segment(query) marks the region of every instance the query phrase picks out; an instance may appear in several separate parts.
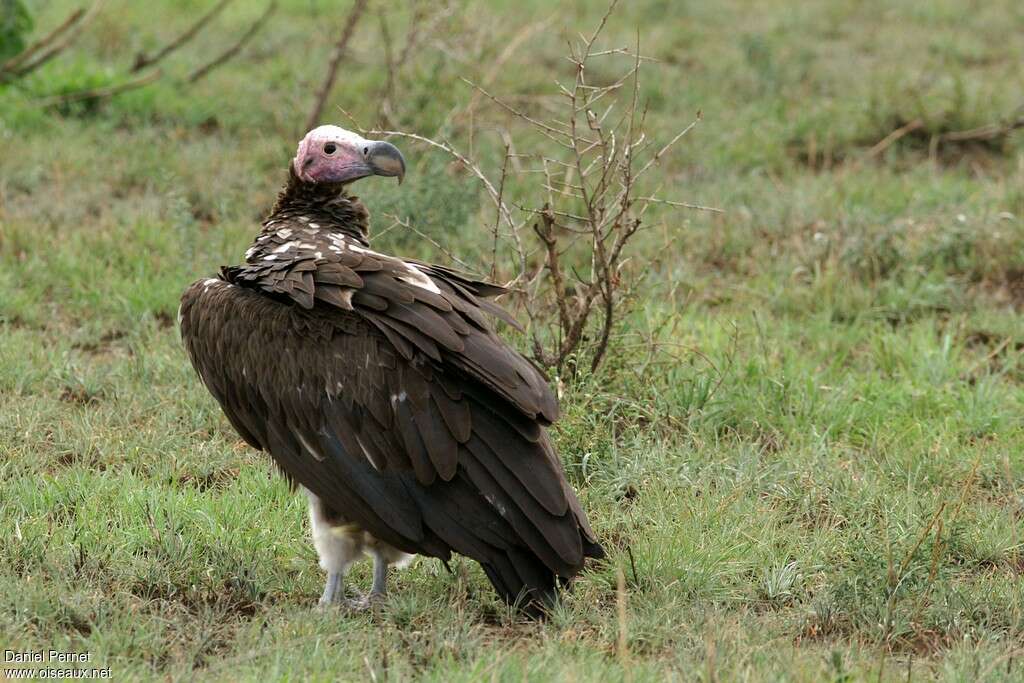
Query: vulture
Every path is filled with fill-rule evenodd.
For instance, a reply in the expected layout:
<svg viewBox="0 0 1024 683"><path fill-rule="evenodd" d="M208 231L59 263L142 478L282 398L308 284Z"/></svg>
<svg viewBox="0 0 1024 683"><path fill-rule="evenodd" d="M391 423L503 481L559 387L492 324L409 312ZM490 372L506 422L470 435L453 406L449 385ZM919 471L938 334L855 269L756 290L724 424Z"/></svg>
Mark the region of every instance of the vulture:
<svg viewBox="0 0 1024 683"><path fill-rule="evenodd" d="M293 488L301 487L308 497L312 539L327 580L320 602L360 609L385 595L389 566L405 566L416 554L448 561L455 552L478 562L501 598L531 614L541 614L590 559L605 555L565 474L546 428L559 418L559 406L542 372L495 333L493 318L516 324L506 311L490 300L506 290L442 266L382 254L369 248L367 208L348 189L352 182L371 175L404 178L405 162L397 147L333 126L319 126L302 138L275 204L240 265L222 267L219 275L194 282L183 294L179 314L181 336L195 370L244 442L269 454ZM342 581L350 565L365 554L373 558L373 580L369 597L346 599Z"/></svg>

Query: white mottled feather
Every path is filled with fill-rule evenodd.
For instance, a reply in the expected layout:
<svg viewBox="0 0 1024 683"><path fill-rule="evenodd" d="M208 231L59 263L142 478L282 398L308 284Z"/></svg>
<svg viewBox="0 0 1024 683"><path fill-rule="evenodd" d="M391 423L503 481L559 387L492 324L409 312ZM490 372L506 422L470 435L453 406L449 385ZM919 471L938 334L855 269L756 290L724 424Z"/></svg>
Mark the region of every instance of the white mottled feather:
<svg viewBox="0 0 1024 683"><path fill-rule="evenodd" d="M408 275L400 276L397 278L406 283L437 294L441 293L437 285L415 265L407 262L404 262Z"/></svg>

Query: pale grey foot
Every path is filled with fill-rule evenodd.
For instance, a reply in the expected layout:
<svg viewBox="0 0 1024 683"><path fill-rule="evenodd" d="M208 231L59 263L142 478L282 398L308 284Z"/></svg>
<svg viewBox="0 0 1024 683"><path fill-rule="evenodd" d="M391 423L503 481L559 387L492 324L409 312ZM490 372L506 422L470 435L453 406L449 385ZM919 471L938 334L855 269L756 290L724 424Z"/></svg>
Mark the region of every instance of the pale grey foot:
<svg viewBox="0 0 1024 683"><path fill-rule="evenodd" d="M371 601L366 595L358 595L349 599L344 596L344 589L343 574L339 572L328 573L324 591L318 603L318 609L325 609L333 606L337 606L345 610L356 612L365 611L370 607Z"/></svg>
<svg viewBox="0 0 1024 683"><path fill-rule="evenodd" d="M343 588L343 574L339 572L328 573L324 590L318 604L321 609L335 603L341 602L344 593Z"/></svg>

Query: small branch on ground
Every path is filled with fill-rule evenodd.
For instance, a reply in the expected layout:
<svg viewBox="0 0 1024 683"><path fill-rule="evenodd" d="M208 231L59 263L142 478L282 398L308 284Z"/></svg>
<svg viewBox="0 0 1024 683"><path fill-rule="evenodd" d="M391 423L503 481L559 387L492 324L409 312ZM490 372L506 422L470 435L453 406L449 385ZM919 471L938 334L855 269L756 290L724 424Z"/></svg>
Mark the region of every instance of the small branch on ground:
<svg viewBox="0 0 1024 683"><path fill-rule="evenodd" d="M958 143L987 141L1007 136L1014 131L1024 127L1024 115L1003 123L995 123L968 130L946 132L939 136L940 142L945 143L954 142Z"/></svg>
<svg viewBox="0 0 1024 683"><path fill-rule="evenodd" d="M913 120L891 132L869 149L866 155L869 158L877 157L897 141L906 135L925 126L923 120L918 118Z"/></svg>

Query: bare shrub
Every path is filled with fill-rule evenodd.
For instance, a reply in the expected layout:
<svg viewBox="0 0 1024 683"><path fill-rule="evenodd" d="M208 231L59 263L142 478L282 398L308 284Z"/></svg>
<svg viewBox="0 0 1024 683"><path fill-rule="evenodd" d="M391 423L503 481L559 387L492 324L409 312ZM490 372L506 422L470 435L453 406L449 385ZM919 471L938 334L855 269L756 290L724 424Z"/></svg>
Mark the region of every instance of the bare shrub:
<svg viewBox="0 0 1024 683"><path fill-rule="evenodd" d="M363 134L403 137L429 145L456 159L479 181L495 208L491 252L491 278L508 279L529 319L528 334L536 362L559 373L574 372L582 361L594 372L606 356L613 328L623 316L634 278L623 270L629 255L629 245L642 226L645 213L652 204L713 211L718 210L661 198L646 189L643 178L700 120L699 111L691 122L668 139L657 142L645 133L646 109L639 100L641 69L648 60L640 54L638 38L635 48L598 49L597 42L617 4L613 1L594 33L570 40L568 57L575 75L569 84L558 83L558 111L547 118L538 118L465 78L475 91L473 104L483 96L519 120L543 142L543 151L527 151L511 133L506 134L501 168L490 172L448 141L400 130L360 129ZM597 84L587 77L593 61L620 59L627 64L611 83ZM518 202L508 198L510 185L531 187L532 202ZM510 245L515 261L510 271L499 259L499 245Z"/></svg>

